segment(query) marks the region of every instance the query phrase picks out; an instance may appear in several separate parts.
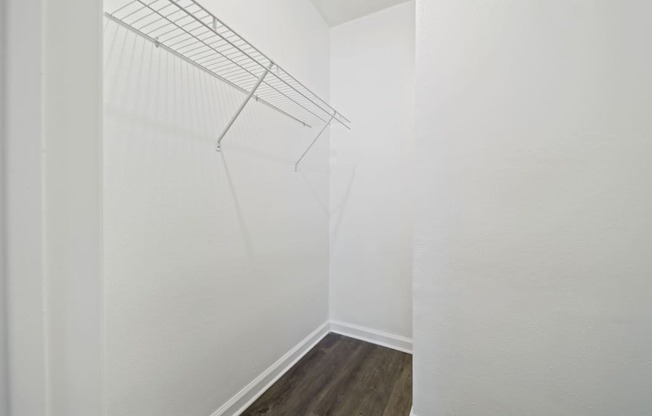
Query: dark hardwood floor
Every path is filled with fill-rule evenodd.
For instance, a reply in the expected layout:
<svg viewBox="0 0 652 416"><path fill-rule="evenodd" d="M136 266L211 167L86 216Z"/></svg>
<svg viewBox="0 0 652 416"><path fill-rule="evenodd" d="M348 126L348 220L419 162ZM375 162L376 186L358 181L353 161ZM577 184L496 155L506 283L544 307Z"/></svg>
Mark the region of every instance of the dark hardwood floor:
<svg viewBox="0 0 652 416"><path fill-rule="evenodd" d="M411 355L336 334L330 333L244 412L242 416L264 415L271 416L409 416L412 399L412 359Z"/></svg>

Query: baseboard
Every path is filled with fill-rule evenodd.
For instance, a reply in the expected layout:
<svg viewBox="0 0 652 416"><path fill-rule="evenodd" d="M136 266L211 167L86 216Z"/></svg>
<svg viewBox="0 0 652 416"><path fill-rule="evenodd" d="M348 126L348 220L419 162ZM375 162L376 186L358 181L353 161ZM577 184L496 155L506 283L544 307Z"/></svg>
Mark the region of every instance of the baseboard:
<svg viewBox="0 0 652 416"><path fill-rule="evenodd" d="M376 330L353 324L337 321L330 321L330 331L336 333L343 335L397 350L405 353L412 354L412 339L405 337Z"/></svg>
<svg viewBox="0 0 652 416"><path fill-rule="evenodd" d="M329 333L329 322L325 322L282 357L273 364L226 403L211 415L214 416L238 416L270 387L320 341Z"/></svg>
<svg viewBox="0 0 652 416"><path fill-rule="evenodd" d="M416 415L413 410L413 408L411 408L410 415L411 416L416 416Z"/></svg>

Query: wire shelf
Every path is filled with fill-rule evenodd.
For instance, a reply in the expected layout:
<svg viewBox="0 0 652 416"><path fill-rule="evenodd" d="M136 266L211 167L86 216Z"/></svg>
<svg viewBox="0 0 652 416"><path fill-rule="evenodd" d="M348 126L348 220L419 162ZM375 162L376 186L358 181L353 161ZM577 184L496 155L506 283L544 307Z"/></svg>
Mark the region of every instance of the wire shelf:
<svg viewBox="0 0 652 416"><path fill-rule="evenodd" d="M106 17L135 32L176 56L201 69L246 94L247 98L218 140L218 151L221 140L249 100L254 99L308 127L334 121L350 129L350 121L317 95L194 0L134 0L111 13L105 13Z"/></svg>

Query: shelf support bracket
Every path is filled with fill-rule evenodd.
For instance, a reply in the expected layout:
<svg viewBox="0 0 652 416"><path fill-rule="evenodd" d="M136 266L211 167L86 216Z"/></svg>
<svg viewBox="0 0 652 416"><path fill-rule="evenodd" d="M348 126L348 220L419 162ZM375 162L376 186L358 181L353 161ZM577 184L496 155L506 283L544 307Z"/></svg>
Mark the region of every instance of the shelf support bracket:
<svg viewBox="0 0 652 416"><path fill-rule="evenodd" d="M254 95L256 91L263 81L266 76L270 71L274 65L274 62L270 61L270 63L263 73L261 74L256 83L236 112L224 129L217 140L216 149L219 152L221 152L221 143L225 136L241 113L244 109L247 104Z"/></svg>
<svg viewBox="0 0 652 416"><path fill-rule="evenodd" d="M329 126L337 114L337 112L333 112L333 113L329 119L320 131L316 137L313 141L297 161L295 164L295 172L297 172L299 163L300 163L313 146L322 135L324 132Z"/></svg>

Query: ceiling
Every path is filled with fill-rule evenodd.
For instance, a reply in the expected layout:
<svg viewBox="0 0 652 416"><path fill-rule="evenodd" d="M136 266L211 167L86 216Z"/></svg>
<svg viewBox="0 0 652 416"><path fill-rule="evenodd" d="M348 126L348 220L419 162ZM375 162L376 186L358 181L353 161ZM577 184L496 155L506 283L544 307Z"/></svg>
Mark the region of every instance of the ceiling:
<svg viewBox="0 0 652 416"><path fill-rule="evenodd" d="M323 16L329 25L332 27L340 24L381 10L410 0L311 0Z"/></svg>

